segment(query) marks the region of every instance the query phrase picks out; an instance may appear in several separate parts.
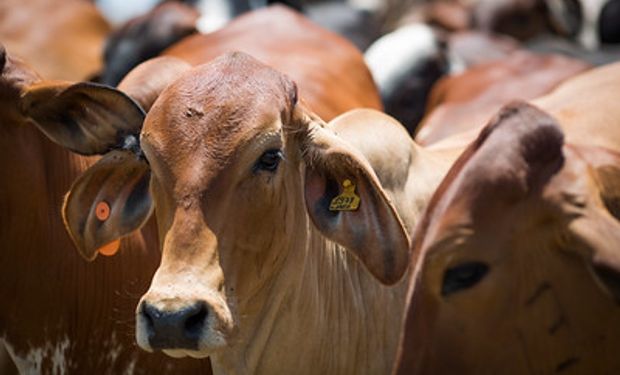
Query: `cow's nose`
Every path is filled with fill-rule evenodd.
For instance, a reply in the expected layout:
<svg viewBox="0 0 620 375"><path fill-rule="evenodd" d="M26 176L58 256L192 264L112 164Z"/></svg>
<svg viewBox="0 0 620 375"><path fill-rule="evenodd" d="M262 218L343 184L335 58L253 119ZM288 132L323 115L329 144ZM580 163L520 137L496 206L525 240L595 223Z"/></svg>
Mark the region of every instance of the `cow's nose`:
<svg viewBox="0 0 620 375"><path fill-rule="evenodd" d="M189 306L174 310L162 310L149 303L144 301L140 309L140 313L144 321L147 335L150 345L154 349L180 349L197 350L200 338L207 321L208 313L207 305L203 302L197 302Z"/></svg>

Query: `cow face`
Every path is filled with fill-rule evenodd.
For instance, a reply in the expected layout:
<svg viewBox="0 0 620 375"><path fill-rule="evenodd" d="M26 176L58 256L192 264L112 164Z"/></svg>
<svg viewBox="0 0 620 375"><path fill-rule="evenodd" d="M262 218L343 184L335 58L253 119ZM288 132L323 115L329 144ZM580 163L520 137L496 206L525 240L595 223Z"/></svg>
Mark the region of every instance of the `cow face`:
<svg viewBox="0 0 620 375"><path fill-rule="evenodd" d="M365 159L323 127L323 123L298 104L295 85L285 76L243 54L232 54L192 71L163 92L148 115L141 136L141 144L152 171L151 190L154 197L162 244L162 263L138 309L137 326L137 342L145 349L162 349L170 355L205 356L231 343L243 320L237 311L255 311L263 307L252 305L259 294L281 278L295 277L283 271L285 264L297 259L312 241L321 241L310 229L309 217L322 234L352 249L375 275L385 282L395 282L406 266L407 240L402 226ZM339 211L331 206L336 198L346 193L347 187L352 188L360 206L351 211ZM377 232L382 225L384 233Z"/></svg>
<svg viewBox="0 0 620 375"><path fill-rule="evenodd" d="M284 77L270 69L252 64L239 57L233 57L231 61L208 65L177 82L162 94L151 111L142 132L142 146L153 172L152 188L162 240L162 263L138 310L137 341L144 349L160 348L172 355L178 354L172 349L203 352L205 348L220 348L228 342L237 324L233 315L236 303L244 303L262 283L273 282L269 278L285 260L281 253L270 249L294 248L305 240L305 234L295 222L306 225L299 217L304 208L300 194L290 201L287 196L301 191L296 162L299 157L287 149L283 126L292 126L296 96L295 86ZM255 92L257 85L261 85L260 93ZM298 236L284 236L285 232Z"/></svg>
<svg viewBox="0 0 620 375"><path fill-rule="evenodd" d="M518 373L531 372L549 373L571 368L584 373L617 367L619 363L612 349L617 345L620 322L617 313L617 288L620 254L616 247L620 238L617 211L609 210L617 201L617 189L612 193L620 171L618 156L605 151L586 150L563 146L562 134L554 119L534 107L521 103L506 107L456 164L438 190L419 230L415 252L419 257L409 307L399 373L448 373L453 371Z"/></svg>
<svg viewBox="0 0 620 375"><path fill-rule="evenodd" d="M324 123L297 102L296 87L287 77L243 54L233 53L185 73L161 93L146 116L136 101L119 91L95 84L78 84L62 88L32 90L23 97L24 107L43 132L56 142L81 153L105 153L104 157L75 181L62 207L66 226L81 254L91 261L98 253L109 254L117 251L120 238L141 227L155 207L163 261L137 310L137 341L146 350L160 349L173 356L190 355L201 358L233 343L244 322L265 307L257 303L275 282L282 284L299 277L306 256L312 248L324 249L331 240L347 248L384 284L398 281L408 265L409 241L404 227L364 156L325 127ZM148 93L139 103L149 103L154 96Z"/></svg>

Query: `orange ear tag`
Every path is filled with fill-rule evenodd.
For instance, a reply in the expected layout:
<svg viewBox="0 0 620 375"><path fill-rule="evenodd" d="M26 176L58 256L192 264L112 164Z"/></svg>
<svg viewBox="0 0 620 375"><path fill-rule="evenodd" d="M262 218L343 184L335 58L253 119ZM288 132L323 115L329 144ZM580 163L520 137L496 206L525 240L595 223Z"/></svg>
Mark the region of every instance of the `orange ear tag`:
<svg viewBox="0 0 620 375"><path fill-rule="evenodd" d="M95 213L98 220L103 221L107 220L109 218L110 214L110 207L108 203L104 201L100 201L97 205L95 209Z"/></svg>
<svg viewBox="0 0 620 375"><path fill-rule="evenodd" d="M115 255L118 251L120 247L120 241L121 240L117 239L103 246L97 250L99 253L105 256L111 256Z"/></svg>
<svg viewBox="0 0 620 375"><path fill-rule="evenodd" d="M354 211L358 209L361 200L360 197L355 194L355 186L349 179L345 179L342 184L343 188L343 192L339 195L332 199L329 208L330 211Z"/></svg>
<svg viewBox="0 0 620 375"><path fill-rule="evenodd" d="M104 201L100 201L97 205L95 209L95 214L98 220L102 221L102 222L108 219L110 215L110 207L108 203ZM117 239L103 246L96 251L105 256L111 256L117 253L120 247L120 241L121 240Z"/></svg>

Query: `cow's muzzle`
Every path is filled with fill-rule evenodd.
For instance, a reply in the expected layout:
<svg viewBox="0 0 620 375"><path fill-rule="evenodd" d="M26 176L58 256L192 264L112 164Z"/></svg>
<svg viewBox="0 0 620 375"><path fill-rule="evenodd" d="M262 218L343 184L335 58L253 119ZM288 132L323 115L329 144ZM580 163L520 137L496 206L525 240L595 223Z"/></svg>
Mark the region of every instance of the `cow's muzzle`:
<svg viewBox="0 0 620 375"><path fill-rule="evenodd" d="M159 308L145 301L140 304L138 316L139 324L151 349L156 350L179 349L194 350L198 350L201 339L207 323L207 319L209 315L209 309L206 303L202 301L197 301L191 304L178 308Z"/></svg>

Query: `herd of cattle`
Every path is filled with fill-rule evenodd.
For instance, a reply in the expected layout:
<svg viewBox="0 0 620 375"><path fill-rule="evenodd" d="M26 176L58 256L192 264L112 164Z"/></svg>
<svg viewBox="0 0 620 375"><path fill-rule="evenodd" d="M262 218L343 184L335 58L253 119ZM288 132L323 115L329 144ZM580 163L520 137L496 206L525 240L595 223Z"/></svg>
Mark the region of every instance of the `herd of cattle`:
<svg viewBox="0 0 620 375"><path fill-rule="evenodd" d="M0 374L561 374L620 374L620 61L620 0L580 0L278 1L168 0L120 24L103 16L99 8L121 15L132 2L74 0L1 0L0 19Z"/></svg>

